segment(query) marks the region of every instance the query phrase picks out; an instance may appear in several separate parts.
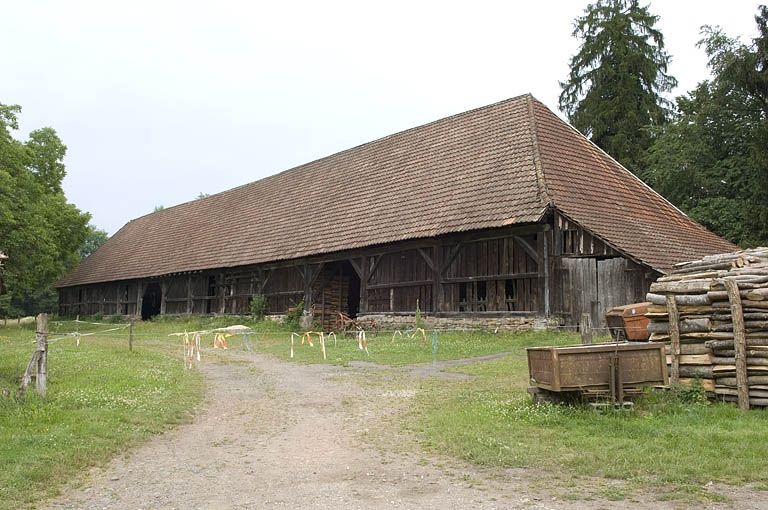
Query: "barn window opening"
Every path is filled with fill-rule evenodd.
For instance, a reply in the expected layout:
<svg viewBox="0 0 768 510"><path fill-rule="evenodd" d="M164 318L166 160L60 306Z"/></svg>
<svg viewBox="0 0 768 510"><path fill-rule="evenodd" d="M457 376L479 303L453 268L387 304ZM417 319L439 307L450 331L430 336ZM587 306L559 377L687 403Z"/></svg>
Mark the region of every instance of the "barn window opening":
<svg viewBox="0 0 768 510"><path fill-rule="evenodd" d="M516 302L515 293L515 280L505 280L505 299L506 309L509 311L513 311L515 307L515 300Z"/></svg>
<svg viewBox="0 0 768 510"><path fill-rule="evenodd" d="M467 283L459 283L459 311L467 311L468 309L467 304L468 306L467 299Z"/></svg>
<svg viewBox="0 0 768 510"><path fill-rule="evenodd" d="M213 305L213 299L216 295L216 277L211 275L208 279L207 297L208 297L205 303L205 309L207 314L210 314L214 310Z"/></svg>
<svg viewBox="0 0 768 510"><path fill-rule="evenodd" d="M477 310L478 311L487 311L487 286L485 281L476 282Z"/></svg>

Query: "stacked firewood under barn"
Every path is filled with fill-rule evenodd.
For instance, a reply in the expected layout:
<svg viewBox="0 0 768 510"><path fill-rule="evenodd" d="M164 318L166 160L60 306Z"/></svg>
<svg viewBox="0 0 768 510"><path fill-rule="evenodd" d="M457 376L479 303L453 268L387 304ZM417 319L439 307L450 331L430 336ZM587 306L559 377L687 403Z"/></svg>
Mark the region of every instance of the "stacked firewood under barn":
<svg viewBox="0 0 768 510"><path fill-rule="evenodd" d="M651 285L647 300L652 303L648 309L650 341L667 342L670 382L690 383L695 379L700 380L703 388L721 400L738 402L741 408L752 406L768 406L768 248L759 248L734 253L709 256L700 260L677 265L675 269Z"/></svg>

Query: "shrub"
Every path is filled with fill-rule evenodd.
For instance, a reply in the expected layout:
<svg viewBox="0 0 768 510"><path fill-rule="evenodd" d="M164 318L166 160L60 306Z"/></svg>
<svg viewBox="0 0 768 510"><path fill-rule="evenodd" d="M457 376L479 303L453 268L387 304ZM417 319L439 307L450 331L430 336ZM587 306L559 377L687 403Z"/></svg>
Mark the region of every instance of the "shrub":
<svg viewBox="0 0 768 510"><path fill-rule="evenodd" d="M302 299L296 306L294 311L289 311L286 315L283 323L293 329L297 329L300 327L301 319L304 309L304 300Z"/></svg>
<svg viewBox="0 0 768 510"><path fill-rule="evenodd" d="M262 294L257 294L252 297L250 303L250 311L252 315L255 320L259 321L263 321L266 314L267 308L267 301L266 297Z"/></svg>

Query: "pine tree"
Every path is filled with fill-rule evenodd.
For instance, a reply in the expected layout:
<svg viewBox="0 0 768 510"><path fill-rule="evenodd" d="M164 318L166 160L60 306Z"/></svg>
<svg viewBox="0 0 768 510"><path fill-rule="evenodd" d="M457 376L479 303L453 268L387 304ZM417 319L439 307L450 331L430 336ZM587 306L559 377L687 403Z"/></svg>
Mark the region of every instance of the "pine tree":
<svg viewBox="0 0 768 510"><path fill-rule="evenodd" d="M662 96L677 86L677 80L666 73L671 57L665 52L662 33L653 27L659 18L649 12L648 7L640 7L637 0L599 0L586 8L585 15L575 20L573 36L583 40L579 51L571 60L571 70L567 81L559 83L562 89L559 101L560 110L566 114L571 124L626 167L635 172L641 169L646 152L652 142L652 127L665 124L669 116L671 103Z"/></svg>

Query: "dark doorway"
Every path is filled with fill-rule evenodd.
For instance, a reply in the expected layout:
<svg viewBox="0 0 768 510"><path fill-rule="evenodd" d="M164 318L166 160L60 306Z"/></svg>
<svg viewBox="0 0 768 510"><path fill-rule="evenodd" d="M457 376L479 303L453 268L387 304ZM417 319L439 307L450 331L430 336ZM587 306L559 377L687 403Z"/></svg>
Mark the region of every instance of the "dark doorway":
<svg viewBox="0 0 768 510"><path fill-rule="evenodd" d="M345 262L343 266L344 279L348 282L348 290L347 294L348 298L347 303L348 315L352 318L356 318L360 310L360 278L349 262Z"/></svg>
<svg viewBox="0 0 768 510"><path fill-rule="evenodd" d="M161 307L162 291L159 284L155 283L151 283L147 288L143 296L141 314L142 320L148 320L155 316L160 314Z"/></svg>

